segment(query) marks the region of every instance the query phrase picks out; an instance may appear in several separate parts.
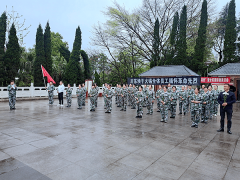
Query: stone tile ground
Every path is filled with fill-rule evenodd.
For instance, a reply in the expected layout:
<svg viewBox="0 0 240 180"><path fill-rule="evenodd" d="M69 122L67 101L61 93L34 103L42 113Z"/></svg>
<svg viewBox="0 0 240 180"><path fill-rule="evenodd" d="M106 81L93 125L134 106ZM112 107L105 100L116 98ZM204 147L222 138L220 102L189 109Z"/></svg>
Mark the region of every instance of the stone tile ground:
<svg viewBox="0 0 240 180"><path fill-rule="evenodd" d="M156 103L154 106L154 115L146 115L146 109L144 109L144 115L142 119L135 119L136 111L128 108L126 112L119 111L115 104L113 106L113 112L105 115L103 107L103 99L99 98L98 107L95 112L89 112L89 103L81 110L76 109L76 99L73 99L73 104L71 108L61 107L56 106L56 100L54 106L48 106L48 100L28 101L18 101L16 107L16 111L9 111L8 103L4 102L0 102L0 180L7 180L5 179L17 180L21 179L26 180L46 180L50 179L57 180L63 179L70 180L116 180L120 179L124 180L161 179L179 179L183 180L190 179L201 179L208 180L221 179L239 179L240 175L240 104L235 104L234 107L232 135L225 133L217 133L216 131L219 127L219 115L207 124L200 124L198 129L190 127L191 123L189 113L187 116L177 115L176 119L170 119L167 124L160 123L160 114L156 112Z"/></svg>

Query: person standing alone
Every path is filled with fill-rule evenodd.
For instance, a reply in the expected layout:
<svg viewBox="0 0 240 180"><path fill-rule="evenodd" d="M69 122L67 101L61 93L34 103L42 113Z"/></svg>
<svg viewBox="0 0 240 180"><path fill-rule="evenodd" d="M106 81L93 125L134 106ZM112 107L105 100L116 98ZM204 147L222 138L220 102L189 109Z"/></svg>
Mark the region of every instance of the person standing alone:
<svg viewBox="0 0 240 180"><path fill-rule="evenodd" d="M220 105L220 114L221 118L220 123L220 129L216 131L219 132L224 132L224 126L225 112L227 115L227 132L228 134L232 134L231 130L232 122L232 111L233 113L232 104L236 102L236 98L234 93L229 90L230 89L230 85L229 84L225 84L224 87L224 92L221 92L218 97L218 102Z"/></svg>
<svg viewBox="0 0 240 180"><path fill-rule="evenodd" d="M65 88L62 82L63 81L60 81L57 92L58 92L59 105L62 106L63 106L63 93Z"/></svg>
<svg viewBox="0 0 240 180"><path fill-rule="evenodd" d="M16 95L17 87L14 83L13 79L10 83L10 85L8 85L9 102L10 110L15 110L16 108L15 109Z"/></svg>

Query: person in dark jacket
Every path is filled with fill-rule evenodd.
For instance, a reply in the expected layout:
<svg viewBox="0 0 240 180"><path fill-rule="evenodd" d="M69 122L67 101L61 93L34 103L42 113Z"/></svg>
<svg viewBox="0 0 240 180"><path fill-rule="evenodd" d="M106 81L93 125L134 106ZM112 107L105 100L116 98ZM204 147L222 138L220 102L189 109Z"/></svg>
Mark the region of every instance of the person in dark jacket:
<svg viewBox="0 0 240 180"><path fill-rule="evenodd" d="M234 93L229 90L230 89L230 85L229 84L225 84L224 87L224 92L221 92L218 97L218 102L220 105L220 114L221 118L220 123L220 129L216 131L219 132L224 132L224 124L225 114L227 114L227 132L228 134L232 134L231 130L232 122L232 111L233 113L232 104L236 102L236 98Z"/></svg>

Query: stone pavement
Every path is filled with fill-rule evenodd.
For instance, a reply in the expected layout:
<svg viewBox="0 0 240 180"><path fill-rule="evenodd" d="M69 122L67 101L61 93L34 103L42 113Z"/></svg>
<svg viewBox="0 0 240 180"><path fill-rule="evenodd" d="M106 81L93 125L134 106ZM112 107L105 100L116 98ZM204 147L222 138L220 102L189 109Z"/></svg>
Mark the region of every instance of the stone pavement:
<svg viewBox="0 0 240 180"><path fill-rule="evenodd" d="M103 104L103 99L99 97L98 108L94 113L89 111L89 103L81 110L77 110L76 99L74 97L72 108L56 107L57 101L54 106L49 106L47 100L31 101L18 101L16 107L16 111L9 111L8 102L0 102L0 180L49 180L47 179L59 180L63 179L70 180L116 180L120 179L125 180L138 180L149 179L147 180L194 179L214 180L224 179L235 180L240 178L240 104L235 104L234 107L232 135L225 133L217 133L216 131L219 127L219 121L220 117L215 118L207 124L200 124L198 129L190 127L191 123L189 113L187 116L177 115L176 119L169 119L168 124L160 123L160 114L156 112L156 103L154 106L154 115L146 115L146 109L144 109L144 115L142 119L136 119L136 110L133 110L128 107L127 112L123 112L113 104L113 112L109 114L104 113Z"/></svg>

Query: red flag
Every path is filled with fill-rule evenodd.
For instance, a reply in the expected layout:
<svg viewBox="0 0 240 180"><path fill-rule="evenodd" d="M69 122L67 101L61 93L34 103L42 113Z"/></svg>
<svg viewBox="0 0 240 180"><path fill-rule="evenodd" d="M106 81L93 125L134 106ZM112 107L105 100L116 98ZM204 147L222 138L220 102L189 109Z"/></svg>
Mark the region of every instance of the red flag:
<svg viewBox="0 0 240 180"><path fill-rule="evenodd" d="M47 77L48 84L49 83L52 81L55 85L56 83L46 70L42 65L41 65L43 77Z"/></svg>

